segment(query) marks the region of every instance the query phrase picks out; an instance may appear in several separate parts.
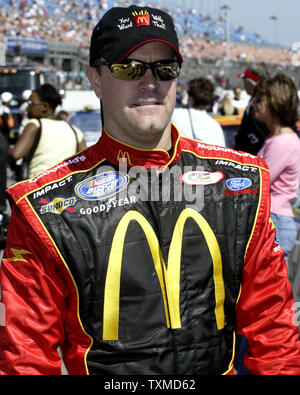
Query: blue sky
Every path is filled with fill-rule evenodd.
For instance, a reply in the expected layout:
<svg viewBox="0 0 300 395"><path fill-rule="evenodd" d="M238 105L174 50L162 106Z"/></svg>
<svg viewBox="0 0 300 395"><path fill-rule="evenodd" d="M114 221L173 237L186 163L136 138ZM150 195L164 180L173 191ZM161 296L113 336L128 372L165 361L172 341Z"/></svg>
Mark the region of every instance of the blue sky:
<svg viewBox="0 0 300 395"><path fill-rule="evenodd" d="M226 0L222 1L208 0L206 2L202 0L203 2L203 6L210 7L212 12L220 2L221 5L228 4L231 8L230 15L231 23L242 25L246 30L260 34L261 36L269 41L274 42L274 21L270 20L270 16L274 15L278 17L277 24L277 42L289 47L295 42L300 42L300 0Z"/></svg>
<svg viewBox="0 0 300 395"><path fill-rule="evenodd" d="M267 41L274 43L275 34L274 33L274 22L269 17L273 15L277 17L276 30L277 43L290 47L296 42L300 42L300 0L157 0L159 4L170 3L179 7L196 8L209 14L215 17L219 16L219 11L220 7L226 4L231 7L230 16L231 23L235 25L242 25L246 31L259 34Z"/></svg>

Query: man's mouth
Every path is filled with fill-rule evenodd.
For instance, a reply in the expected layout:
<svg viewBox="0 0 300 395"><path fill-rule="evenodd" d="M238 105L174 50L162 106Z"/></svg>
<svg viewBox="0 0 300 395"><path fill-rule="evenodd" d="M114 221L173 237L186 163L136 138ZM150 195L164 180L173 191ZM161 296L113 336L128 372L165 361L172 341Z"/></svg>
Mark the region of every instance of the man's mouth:
<svg viewBox="0 0 300 395"><path fill-rule="evenodd" d="M161 103L162 102L154 101L152 102L144 102L134 103L134 105L132 106L136 107L151 106L160 105Z"/></svg>

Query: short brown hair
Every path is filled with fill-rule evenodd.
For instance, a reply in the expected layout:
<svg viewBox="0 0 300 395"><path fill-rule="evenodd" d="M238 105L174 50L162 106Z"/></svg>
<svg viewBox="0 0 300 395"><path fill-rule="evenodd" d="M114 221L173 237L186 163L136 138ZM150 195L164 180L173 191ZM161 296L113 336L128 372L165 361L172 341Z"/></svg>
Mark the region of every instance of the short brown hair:
<svg viewBox="0 0 300 395"><path fill-rule="evenodd" d="M198 109L209 109L214 95L214 85L210 80L206 78L200 77L189 81L188 88L188 92L189 96L193 98L194 104L194 106Z"/></svg>
<svg viewBox="0 0 300 395"><path fill-rule="evenodd" d="M279 73L272 78L268 78L261 81L258 84L255 91L255 96L266 96L269 101L270 110L279 120L282 125L285 126L293 127L299 119L298 106L299 108L299 101L297 89L292 79L288 76L282 73Z"/></svg>

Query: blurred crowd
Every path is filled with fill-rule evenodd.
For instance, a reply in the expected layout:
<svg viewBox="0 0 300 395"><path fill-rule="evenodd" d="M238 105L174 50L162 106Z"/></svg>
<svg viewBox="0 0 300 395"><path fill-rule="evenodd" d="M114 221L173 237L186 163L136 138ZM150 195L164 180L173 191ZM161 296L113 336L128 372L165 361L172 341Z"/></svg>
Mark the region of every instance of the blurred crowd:
<svg viewBox="0 0 300 395"><path fill-rule="evenodd" d="M43 40L70 43L75 44L88 52L89 37L93 26L110 6L128 6L131 1L125 0L83 0L76 2L70 2L66 0L0 0L0 36L26 38L33 38L37 40ZM163 6L173 16L180 39L183 54L187 57L202 57L216 61L223 59L227 52L226 37L226 20L221 16L215 19L196 9L174 8ZM230 57L232 61L262 62L281 64L282 66L291 65L292 52L287 49L279 49L268 45L257 33L248 33L240 26L231 26L231 40ZM134 3L142 5L144 1L137 1ZM155 7L155 3L149 5Z"/></svg>

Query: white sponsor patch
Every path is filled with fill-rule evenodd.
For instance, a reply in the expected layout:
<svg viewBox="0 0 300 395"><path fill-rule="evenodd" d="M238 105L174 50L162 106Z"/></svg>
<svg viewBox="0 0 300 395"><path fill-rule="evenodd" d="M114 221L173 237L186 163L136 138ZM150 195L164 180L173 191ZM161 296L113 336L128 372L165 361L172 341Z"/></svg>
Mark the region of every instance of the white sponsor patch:
<svg viewBox="0 0 300 395"><path fill-rule="evenodd" d="M183 183L190 185L206 185L215 184L224 179L225 175L223 172L219 171L212 172L204 171L190 171L185 173L180 176L180 181Z"/></svg>

